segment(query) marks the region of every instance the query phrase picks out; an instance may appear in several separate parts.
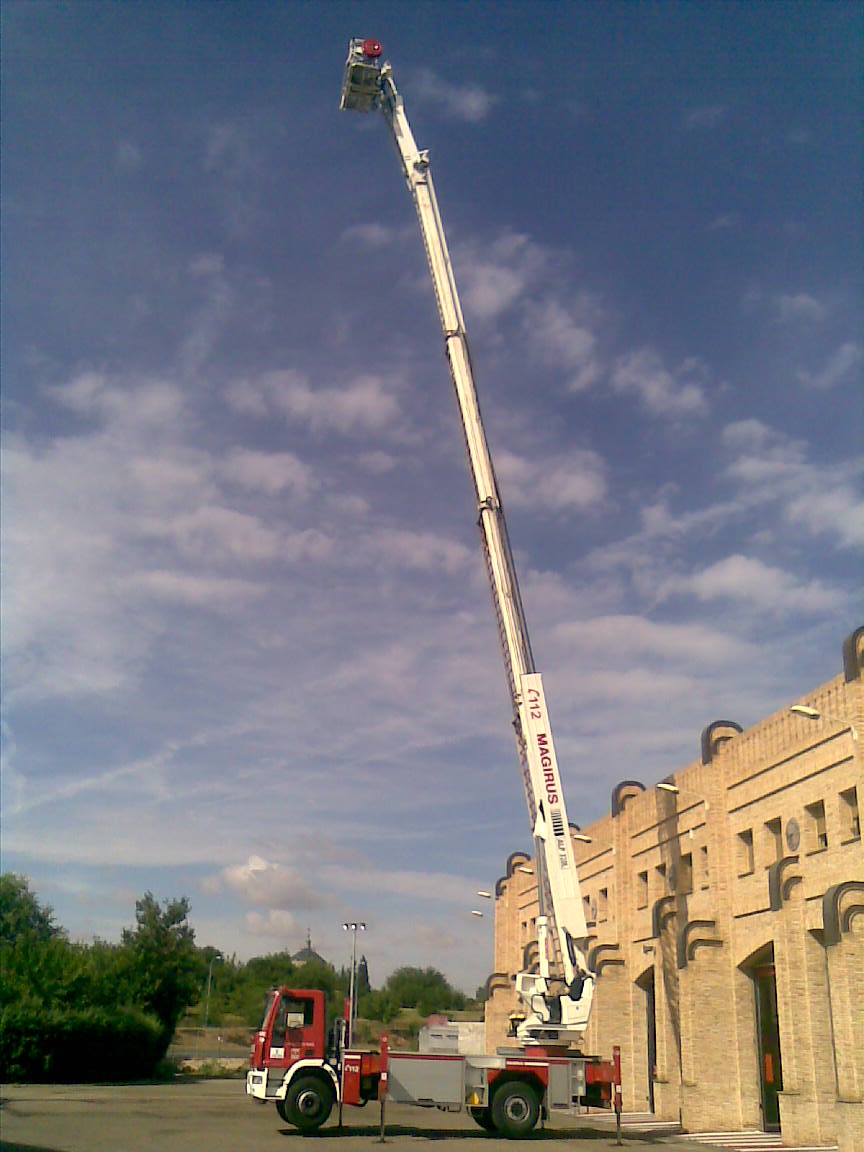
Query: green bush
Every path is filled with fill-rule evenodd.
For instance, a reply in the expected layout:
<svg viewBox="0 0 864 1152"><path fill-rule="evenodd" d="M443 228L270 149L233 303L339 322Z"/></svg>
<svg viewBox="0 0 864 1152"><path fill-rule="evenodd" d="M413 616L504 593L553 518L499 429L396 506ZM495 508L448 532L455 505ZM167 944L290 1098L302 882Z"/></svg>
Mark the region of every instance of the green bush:
<svg viewBox="0 0 864 1152"><path fill-rule="evenodd" d="M97 1080L118 1081L148 1077L153 1074L166 1049L169 1037L156 1017L132 1008L72 1008L26 1002L5 1006L0 1013L0 1081L26 1081L81 1082Z"/></svg>

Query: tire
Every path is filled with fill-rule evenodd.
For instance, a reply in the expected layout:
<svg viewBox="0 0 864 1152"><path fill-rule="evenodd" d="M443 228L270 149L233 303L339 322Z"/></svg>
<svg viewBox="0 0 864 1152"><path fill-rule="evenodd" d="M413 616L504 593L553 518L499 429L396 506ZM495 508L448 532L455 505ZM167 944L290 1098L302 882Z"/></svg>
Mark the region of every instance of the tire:
<svg viewBox="0 0 864 1152"><path fill-rule="evenodd" d="M328 1083L318 1076L308 1075L298 1077L290 1086L284 1101L277 1101L277 1109L281 1118L303 1132L311 1132L322 1126L330 1115L335 1099L334 1091Z"/></svg>
<svg viewBox="0 0 864 1152"><path fill-rule="evenodd" d="M491 1119L495 1129L504 1137L510 1139L519 1139L529 1134L537 1123L540 1111L540 1101L537 1091L529 1084L519 1081L511 1081L502 1085L494 1094L491 1104Z"/></svg>
<svg viewBox="0 0 864 1152"><path fill-rule="evenodd" d="M489 1107L473 1106L469 1106L468 1111L474 1121L483 1129L490 1132L495 1130Z"/></svg>

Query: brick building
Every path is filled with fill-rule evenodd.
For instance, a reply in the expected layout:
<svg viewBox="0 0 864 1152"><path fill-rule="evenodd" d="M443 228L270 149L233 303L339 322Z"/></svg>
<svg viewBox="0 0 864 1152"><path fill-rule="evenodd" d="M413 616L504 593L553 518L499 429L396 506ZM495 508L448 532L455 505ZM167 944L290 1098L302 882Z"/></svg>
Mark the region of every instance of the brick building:
<svg viewBox="0 0 864 1152"><path fill-rule="evenodd" d="M700 758L652 788L627 780L613 790L610 814L583 831L592 843L574 842L589 929L589 961L597 980L592 1020L582 1050L607 1055L615 1043L621 1045L625 1108L681 1122L687 1131L781 1128L785 1144L838 1144L841 1152L864 1149L864 850L861 837L861 807L864 803L861 738L864 733L864 628L859 628L843 645L843 672L798 703L805 713L785 709L745 732L729 720L712 723L702 735ZM509 1015L517 1007L512 978L532 949L537 908L533 860L517 852L496 887L495 963L486 1010L488 1051L505 1042Z"/></svg>

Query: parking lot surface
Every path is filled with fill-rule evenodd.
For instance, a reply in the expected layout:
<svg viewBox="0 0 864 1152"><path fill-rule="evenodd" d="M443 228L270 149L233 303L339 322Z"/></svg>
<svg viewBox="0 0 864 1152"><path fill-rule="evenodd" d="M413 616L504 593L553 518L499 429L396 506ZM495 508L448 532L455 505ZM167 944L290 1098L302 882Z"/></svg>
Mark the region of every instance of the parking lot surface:
<svg viewBox="0 0 864 1152"><path fill-rule="evenodd" d="M320 1132L305 1136L281 1122L273 1105L248 1100L242 1080L177 1081L166 1085L12 1085L3 1087L0 1114L0 1148L5 1152L284 1152L336 1149L348 1152L380 1151L380 1109L375 1102L363 1109L345 1108L343 1129L337 1127L336 1111ZM583 1146L597 1152L616 1149L615 1134L590 1127L590 1120L582 1117L555 1118L549 1127L536 1131L527 1140L509 1141L482 1132L468 1115L387 1103L387 1146L395 1151L418 1148L431 1142L450 1144L460 1152L545 1145L550 1148ZM666 1146L682 1152L698 1149L698 1145L657 1136L624 1134L624 1145L632 1149Z"/></svg>

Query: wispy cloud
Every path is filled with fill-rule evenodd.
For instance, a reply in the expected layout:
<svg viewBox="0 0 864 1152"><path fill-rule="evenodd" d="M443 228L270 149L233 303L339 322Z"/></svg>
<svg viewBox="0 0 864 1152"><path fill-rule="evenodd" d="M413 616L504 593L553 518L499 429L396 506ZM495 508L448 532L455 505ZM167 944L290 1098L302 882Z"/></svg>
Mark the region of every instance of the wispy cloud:
<svg viewBox="0 0 864 1152"><path fill-rule="evenodd" d="M546 298L530 306L527 324L532 346L543 362L565 369L569 376L569 386L572 392L582 392L598 381L601 375L601 366L597 352L597 341L593 329L598 314L598 304L584 295L568 307L553 298Z"/></svg>
<svg viewBox="0 0 864 1152"><path fill-rule="evenodd" d="M437 103L449 117L475 124L481 123L489 116L499 98L477 83L468 83L458 84L439 75L427 68L420 68L411 75L411 99L422 100L425 104Z"/></svg>
<svg viewBox="0 0 864 1152"><path fill-rule="evenodd" d="M777 614L804 612L820 615L842 609L848 600L844 592L819 580L802 581L792 573L765 563L759 559L738 554L730 556L688 576L670 576L660 585L659 592L664 599L672 595L691 595L702 601L724 600L745 603L759 610Z"/></svg>
<svg viewBox="0 0 864 1152"><path fill-rule="evenodd" d="M714 104L698 106L687 111L684 118L685 126L689 129L709 129L717 126L724 122L728 114L728 106L716 103Z"/></svg>
<svg viewBox="0 0 864 1152"><path fill-rule="evenodd" d="M526 234L506 231L489 244L463 243L455 248L453 258L467 315L473 320L487 321L494 320L512 308L537 286L548 266L548 253Z"/></svg>
<svg viewBox="0 0 864 1152"><path fill-rule="evenodd" d="M559 512L567 510L584 511L595 508L602 503L607 491L606 467L601 457L595 452L584 450L558 455L535 458L518 455L507 451L499 452L496 467L507 495L507 503L514 507L528 507Z"/></svg>
<svg viewBox="0 0 864 1152"><path fill-rule="evenodd" d="M306 424L315 433L336 432L344 435L372 430L396 434L399 430L399 404L392 390L380 377L369 375L360 376L339 387L329 386L313 387L303 375L293 370L281 370L233 382L226 390L226 399L231 407L244 414L263 417L275 412L288 420Z"/></svg>
<svg viewBox="0 0 864 1152"><path fill-rule="evenodd" d="M707 368L697 357L686 360L675 370L667 369L658 353L650 348L644 347L620 357L616 362L611 377L612 386L618 393L635 395L646 409L655 414L677 417L694 417L704 415L708 409L705 387L707 380Z"/></svg>
<svg viewBox="0 0 864 1152"><path fill-rule="evenodd" d="M230 453L221 471L227 479L250 491L259 491L272 495L289 490L297 497L306 498L319 482L312 469L295 454L290 452L265 452L235 447Z"/></svg>
<svg viewBox="0 0 864 1152"><path fill-rule="evenodd" d="M860 376L859 369L864 361L864 353L860 344L852 341L846 341L833 351L822 365L814 371L800 369L797 374L800 383L819 390L828 390L852 380Z"/></svg>

